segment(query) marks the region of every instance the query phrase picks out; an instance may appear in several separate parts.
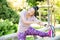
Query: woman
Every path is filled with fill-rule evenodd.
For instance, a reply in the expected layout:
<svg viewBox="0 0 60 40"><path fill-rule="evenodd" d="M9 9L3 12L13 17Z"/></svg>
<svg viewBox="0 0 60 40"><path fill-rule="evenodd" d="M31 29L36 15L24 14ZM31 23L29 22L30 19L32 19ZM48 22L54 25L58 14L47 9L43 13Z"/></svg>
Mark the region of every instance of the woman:
<svg viewBox="0 0 60 40"><path fill-rule="evenodd" d="M33 36L37 35L41 37L51 37L52 33L52 30L50 30L47 32L43 32L36 30L29 25L35 23L41 25L46 25L44 24L38 20L35 16L36 11L40 8L36 7L38 6L34 7L33 7L29 9L26 11L26 10L21 12L20 15L21 13L20 17L18 29L18 40L26 40L26 36L29 35L33 35Z"/></svg>

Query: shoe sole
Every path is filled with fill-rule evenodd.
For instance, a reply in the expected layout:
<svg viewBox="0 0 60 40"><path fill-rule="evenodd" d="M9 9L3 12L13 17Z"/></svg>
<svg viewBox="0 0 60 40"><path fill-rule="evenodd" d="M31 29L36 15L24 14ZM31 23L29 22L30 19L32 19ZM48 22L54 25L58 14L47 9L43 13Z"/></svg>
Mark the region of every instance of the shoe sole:
<svg viewBox="0 0 60 40"><path fill-rule="evenodd" d="M51 37L55 37L55 30L54 26L50 25L51 31L52 29L52 33Z"/></svg>

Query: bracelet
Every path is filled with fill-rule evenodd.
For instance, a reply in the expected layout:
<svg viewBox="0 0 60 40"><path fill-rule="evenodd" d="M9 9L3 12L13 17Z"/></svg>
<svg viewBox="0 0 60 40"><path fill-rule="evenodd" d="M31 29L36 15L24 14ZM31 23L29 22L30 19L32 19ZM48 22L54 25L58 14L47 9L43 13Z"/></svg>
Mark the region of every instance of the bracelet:
<svg viewBox="0 0 60 40"><path fill-rule="evenodd" d="M47 26L47 24L44 24L44 26Z"/></svg>

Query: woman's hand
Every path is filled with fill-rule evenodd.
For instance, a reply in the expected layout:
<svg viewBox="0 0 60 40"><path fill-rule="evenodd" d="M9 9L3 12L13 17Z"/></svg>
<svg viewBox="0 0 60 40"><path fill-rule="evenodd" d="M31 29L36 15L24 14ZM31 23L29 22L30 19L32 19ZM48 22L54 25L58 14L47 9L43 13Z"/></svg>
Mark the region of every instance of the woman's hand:
<svg viewBox="0 0 60 40"><path fill-rule="evenodd" d="M35 22L38 24L42 26L48 27L49 25L42 22Z"/></svg>

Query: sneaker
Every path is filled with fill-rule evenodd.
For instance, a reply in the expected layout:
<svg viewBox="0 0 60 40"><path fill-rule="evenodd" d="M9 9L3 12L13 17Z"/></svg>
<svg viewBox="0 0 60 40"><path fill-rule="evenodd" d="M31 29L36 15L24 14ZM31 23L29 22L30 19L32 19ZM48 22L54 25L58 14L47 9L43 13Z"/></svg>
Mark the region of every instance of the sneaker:
<svg viewBox="0 0 60 40"><path fill-rule="evenodd" d="M54 37L55 35L55 31L54 26L50 25L50 29L51 28L48 33L49 35L49 37Z"/></svg>

